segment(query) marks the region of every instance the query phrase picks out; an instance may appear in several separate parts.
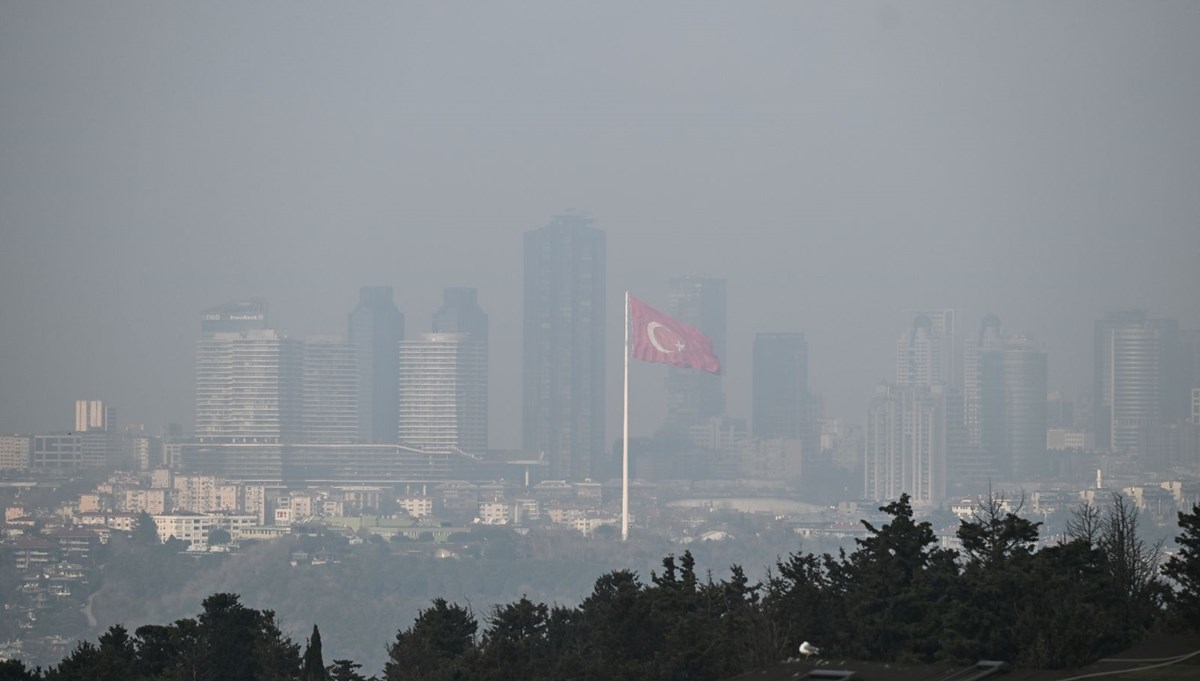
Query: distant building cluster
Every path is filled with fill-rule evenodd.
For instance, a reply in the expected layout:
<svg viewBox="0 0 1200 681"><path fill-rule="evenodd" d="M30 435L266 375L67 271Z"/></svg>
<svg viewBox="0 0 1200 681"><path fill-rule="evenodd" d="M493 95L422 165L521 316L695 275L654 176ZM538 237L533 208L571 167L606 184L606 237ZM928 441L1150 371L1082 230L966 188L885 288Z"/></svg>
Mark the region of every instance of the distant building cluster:
<svg viewBox="0 0 1200 681"><path fill-rule="evenodd" d="M250 298L203 309L194 350L194 429L187 434L178 425L156 434L119 422L112 406L98 400L77 401L71 431L0 436L0 470L55 476L90 470L170 471L252 489L375 486L385 489L503 480L527 489L559 480L563 485L608 484L620 474L620 452L606 436L606 345L610 339L606 236L589 218L572 212L524 235L521 450L505 453L489 448L489 321L475 288L447 287L427 330L410 334L390 286L363 286L341 335L295 339L272 325L266 300ZM1137 310L1113 312L1094 322L1092 391L1073 400L1050 388L1050 359L1040 344L1026 334L1010 332L991 314L968 331L956 309L915 309L895 342L895 375L877 386L860 423L824 417L820 396L809 387L809 341L800 330L776 329L753 334L749 417L730 414L721 375L670 367L665 370L666 416L651 435L631 441L633 476L641 481L709 480L780 483L800 498L829 504L851 499L888 500L908 492L918 504L934 506L985 492L991 486L1041 490L1078 488L1081 480L1130 481L1138 474L1186 480L1200 475L1200 332ZM728 355L726 279L687 275L668 278L665 313L707 335L718 358ZM129 489L130 500L113 498L112 511L120 514L131 506L206 512L179 493L154 486ZM489 498L479 516L486 525L543 512L542 506ZM221 505L257 515L267 512L241 499Z"/></svg>

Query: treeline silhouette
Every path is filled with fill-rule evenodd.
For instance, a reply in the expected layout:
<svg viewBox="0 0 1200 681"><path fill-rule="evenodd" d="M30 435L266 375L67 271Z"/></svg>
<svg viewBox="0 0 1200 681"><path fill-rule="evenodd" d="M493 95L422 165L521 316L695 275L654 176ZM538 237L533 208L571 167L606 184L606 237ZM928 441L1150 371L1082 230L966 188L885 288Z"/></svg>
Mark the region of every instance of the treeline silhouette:
<svg viewBox="0 0 1200 681"><path fill-rule="evenodd" d="M751 582L736 564L725 581L698 575L692 553L667 556L645 584L634 571L618 570L601 576L579 607L552 606L524 599L494 608L480 619L468 608L437 599L391 642L381 678L387 681L481 679L722 679L793 656L802 639L818 644L826 656L913 663L999 659L1034 668L1074 667L1118 651L1152 631L1196 628L1200 622L1200 504L1179 515L1179 551L1163 564L1160 547L1140 537L1136 508L1119 495L1103 510L1087 505L1076 511L1063 541L1035 551L1040 526L1006 509L1001 499L992 496L957 531L962 551L941 548L929 522L916 522L908 495L880 509L891 518L878 528L864 521L867 533L853 553L815 555L798 552L778 561L761 582ZM137 628L132 637L122 626L112 626L95 644L83 642L54 668L32 671L19 661L0 662L0 680L74 681L219 679L225 681L366 681L359 665L349 660L323 661L317 626L303 647L279 632L273 612L246 608L235 594L219 593L204 600L199 617Z"/></svg>

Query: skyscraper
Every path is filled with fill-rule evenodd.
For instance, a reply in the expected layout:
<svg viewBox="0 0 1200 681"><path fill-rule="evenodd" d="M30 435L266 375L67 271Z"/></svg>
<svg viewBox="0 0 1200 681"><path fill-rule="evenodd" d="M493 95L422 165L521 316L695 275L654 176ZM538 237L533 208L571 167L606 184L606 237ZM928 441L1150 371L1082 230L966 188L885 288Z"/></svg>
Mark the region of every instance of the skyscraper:
<svg viewBox="0 0 1200 681"><path fill-rule="evenodd" d="M803 333L757 333L753 347L752 395L752 436L762 439L786 439L803 440L805 447L811 447L816 424L811 419L808 380L808 343Z"/></svg>
<svg viewBox="0 0 1200 681"><path fill-rule="evenodd" d="M960 362L957 337L956 316L953 310L926 310L914 312L910 328L897 340L897 357L896 382L900 385L917 385L928 386L940 384L949 388L957 388L961 380Z"/></svg>
<svg viewBox="0 0 1200 681"><path fill-rule="evenodd" d="M1028 338L1018 336L980 354L980 422L983 453L991 467L1004 479L1012 481L1033 481L1044 475L1046 469L1047 399L1048 368L1046 355Z"/></svg>
<svg viewBox="0 0 1200 681"><path fill-rule="evenodd" d="M726 358L726 283L724 279L693 276L672 277L669 282L668 305L672 317L698 329L712 341L714 353L721 359ZM720 375L692 370L668 367L666 383L668 397L665 433L677 436L686 435L692 427L709 421L724 414L725 398Z"/></svg>
<svg viewBox="0 0 1200 681"><path fill-rule="evenodd" d="M404 318L393 301L393 290L390 286L361 287L359 304L348 316L348 342L353 346L359 374L358 423L360 440L370 443L394 443L397 436L398 400L398 343L404 338Z"/></svg>
<svg viewBox="0 0 1200 681"><path fill-rule="evenodd" d="M399 342L399 413L398 438L401 445L436 453L459 451L474 454L485 453L487 446L487 382L486 345L466 333L431 333L422 335L420 339Z"/></svg>
<svg viewBox="0 0 1200 681"><path fill-rule="evenodd" d="M196 438L205 443L286 443L299 439L302 414L302 346L299 341L287 338L270 329L261 329L238 333L216 333L198 340L196 345L195 422Z"/></svg>
<svg viewBox="0 0 1200 681"><path fill-rule="evenodd" d="M432 318L432 332L437 333L465 333L471 335L471 339L483 343L486 347L488 340L488 317L478 304L476 288L455 287L443 289L443 302Z"/></svg>
<svg viewBox="0 0 1200 681"><path fill-rule="evenodd" d="M982 354L987 351L998 348L1002 343L999 318L994 315L986 315L981 322L979 333L965 348L964 393L964 416L968 445L977 449L982 446L981 423L980 362Z"/></svg>
<svg viewBox="0 0 1200 681"><path fill-rule="evenodd" d="M359 441L358 387L359 376L355 347L339 340L315 338L306 340L303 345L302 422L303 442L310 444L350 444Z"/></svg>
<svg viewBox="0 0 1200 681"><path fill-rule="evenodd" d="M869 499L892 500L907 492L917 502L934 503L945 497L945 402L942 386L894 385L884 383L879 386L867 413L865 433L864 494Z"/></svg>
<svg viewBox="0 0 1200 681"><path fill-rule="evenodd" d="M1143 310L1126 310L1111 313L1095 323L1093 402L1093 428L1097 447L1117 452L1137 451L1141 429L1183 420L1187 413L1187 379L1181 376L1179 334L1177 321L1168 319L1149 319Z"/></svg>
<svg viewBox="0 0 1200 681"><path fill-rule="evenodd" d="M550 477L577 480L590 477L604 454L605 430L605 312L606 258L604 233L590 225L592 221L578 214L557 215L548 226L524 234L523 441L525 450L545 453Z"/></svg>

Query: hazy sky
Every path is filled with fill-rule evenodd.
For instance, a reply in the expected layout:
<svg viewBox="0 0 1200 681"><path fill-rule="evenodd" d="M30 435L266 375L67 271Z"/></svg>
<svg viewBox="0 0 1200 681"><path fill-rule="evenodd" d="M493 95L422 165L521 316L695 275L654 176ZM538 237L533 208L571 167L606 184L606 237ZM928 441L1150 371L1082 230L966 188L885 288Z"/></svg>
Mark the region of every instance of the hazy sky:
<svg viewBox="0 0 1200 681"><path fill-rule="evenodd" d="M876 381L893 377L894 344L910 308L956 307L971 331L988 311L1042 341L1049 353L1052 386L1074 396L1090 383L1091 322L1109 308L1137 306L1200 326L1200 2L939 2L564 2L543 3L113 2L0 2L0 432L69 428L72 400L99 397L118 407L125 422L192 422L192 349L201 308L245 295L267 297L275 327L293 336L341 333L362 284L394 285L410 334L427 330L443 286L476 286L492 324L492 444L519 445L521 235L568 208L588 212L608 234L610 437L618 433L622 290L662 307L672 274L723 276L729 280L727 387L730 414L749 416L750 349L754 331L798 330L809 336L813 388L825 397L827 413L860 422ZM634 433L649 433L660 425L665 397L660 366L635 366Z"/></svg>

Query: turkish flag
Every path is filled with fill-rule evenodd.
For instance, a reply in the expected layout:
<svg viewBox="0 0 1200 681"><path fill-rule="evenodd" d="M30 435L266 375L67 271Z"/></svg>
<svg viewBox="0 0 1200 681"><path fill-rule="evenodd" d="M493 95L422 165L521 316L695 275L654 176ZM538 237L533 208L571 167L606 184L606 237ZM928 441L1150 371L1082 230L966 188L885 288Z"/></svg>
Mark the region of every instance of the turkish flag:
<svg viewBox="0 0 1200 681"><path fill-rule="evenodd" d="M696 328L672 318L654 309L630 295L628 299L632 339L632 357L643 361L668 364L677 367L694 369L720 375L720 362L713 350L711 340Z"/></svg>

